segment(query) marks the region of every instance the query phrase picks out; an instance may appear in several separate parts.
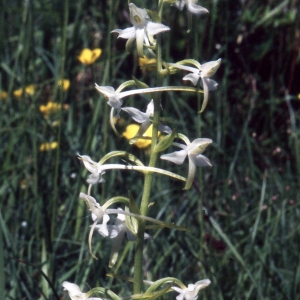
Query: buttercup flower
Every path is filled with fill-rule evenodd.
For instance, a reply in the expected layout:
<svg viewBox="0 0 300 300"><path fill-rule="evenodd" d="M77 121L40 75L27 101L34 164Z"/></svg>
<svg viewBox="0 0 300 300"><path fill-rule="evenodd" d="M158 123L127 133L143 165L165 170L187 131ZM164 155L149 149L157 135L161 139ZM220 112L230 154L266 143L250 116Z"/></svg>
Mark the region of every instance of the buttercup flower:
<svg viewBox="0 0 300 300"><path fill-rule="evenodd" d="M43 143L41 144L39 149L41 152L46 151L52 150L57 148L58 147L58 143L57 142L53 142L51 143Z"/></svg>
<svg viewBox="0 0 300 300"><path fill-rule="evenodd" d="M89 65L94 63L101 54L102 52L103 51L99 48L97 48L93 50L91 50L87 48L86 48L84 49L83 49L78 57L78 59L82 64Z"/></svg>
<svg viewBox="0 0 300 300"><path fill-rule="evenodd" d="M131 124L127 126L125 132L123 132L122 136L126 138L128 140L130 140L136 136L140 128L140 126L136 124ZM149 139L139 139L133 144L136 146L140 149L142 149L147 148L150 144L151 146L151 140ZM152 137L153 125L151 124L144 134L143 135L143 136L148 137ZM160 132L158 132L158 135L160 135Z"/></svg>
<svg viewBox="0 0 300 300"><path fill-rule="evenodd" d="M62 284L63 288L68 291L69 295L69 296L71 299L72 300L103 300L100 298L89 298L86 293L81 292L79 286L73 283L67 282L69 281L64 281Z"/></svg>
<svg viewBox="0 0 300 300"><path fill-rule="evenodd" d="M54 113L60 110L61 109L61 105L59 103L55 103L55 102L50 101L45 105L40 105L39 109L40 111L46 118L50 116L49 115Z"/></svg>
<svg viewBox="0 0 300 300"><path fill-rule="evenodd" d="M182 10L185 4L187 7L188 11L194 14L199 14L208 13L208 10L205 8L201 6L194 4L198 1L196 0L177 0L175 4L174 5L180 10Z"/></svg>
<svg viewBox="0 0 300 300"><path fill-rule="evenodd" d="M0 99L2 100L6 100L8 96L7 92L4 91L0 91Z"/></svg>
<svg viewBox="0 0 300 300"><path fill-rule="evenodd" d="M28 85L25 89L25 94L29 95L33 95L35 91L35 86L33 85ZM15 97L20 98L23 94L23 89L21 88L19 89L14 91L13 94Z"/></svg>
<svg viewBox="0 0 300 300"><path fill-rule="evenodd" d="M198 297L198 291L208 286L211 282L209 279L205 279L200 281L199 281L194 284L189 284L187 288L182 289L177 287L171 287L171 289L179 293L179 295L175 298L178 300L196 300Z"/></svg>
<svg viewBox="0 0 300 300"><path fill-rule="evenodd" d="M70 80L66 79L59 79L57 83L59 87L63 87L61 88L65 91L69 89L70 85Z"/></svg>
<svg viewBox="0 0 300 300"><path fill-rule="evenodd" d="M125 30L118 29L111 31L118 33L118 38L128 39L126 46L127 51L135 39L136 39L137 50L138 56L143 57L143 40L147 46L153 41L153 36L159 33L170 30L170 28L160 23L156 23L152 22L150 18L145 9L139 8L132 3L129 3L130 17L131 22L134 26L129 28L123 29Z"/></svg>
<svg viewBox="0 0 300 300"><path fill-rule="evenodd" d="M154 111L154 105L153 100L151 100L148 105L145 113L140 111L137 109L133 107L125 107L121 109L123 110L129 114L135 121L141 124L140 128L136 135L139 136L143 135L147 130L152 123L150 119L153 115ZM171 134L172 130L167 126L163 125L159 122L158 129L159 131Z"/></svg>
<svg viewBox="0 0 300 300"><path fill-rule="evenodd" d="M183 77L183 80L189 80L196 86L199 79L201 78L203 89L204 94L204 98L201 110L201 112L204 110L207 104L209 92L210 90L214 90L216 89L218 84L213 80L209 77L213 76L219 67L221 63L221 59L218 59L218 60L205 63L201 65L197 68L186 66L179 64L171 64L169 65L183 70L190 71L191 73Z"/></svg>
<svg viewBox="0 0 300 300"><path fill-rule="evenodd" d="M189 162L189 168L188 175L184 189L189 189L192 184L195 174L196 166L204 167L211 166L209 159L201 154L205 149L212 141L211 139L203 138L199 138L190 143L187 145L176 143L172 143L176 146L183 149L183 150L173 152L173 153L163 155L159 158L170 161L178 165L182 165L187 155L188 156Z"/></svg>

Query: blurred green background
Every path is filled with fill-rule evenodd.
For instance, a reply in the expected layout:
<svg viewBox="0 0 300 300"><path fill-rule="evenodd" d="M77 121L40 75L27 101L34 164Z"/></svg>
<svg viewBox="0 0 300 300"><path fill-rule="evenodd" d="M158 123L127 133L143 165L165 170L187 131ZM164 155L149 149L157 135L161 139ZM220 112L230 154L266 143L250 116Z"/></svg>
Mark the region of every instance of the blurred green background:
<svg viewBox="0 0 300 300"><path fill-rule="evenodd" d="M189 136L191 140L200 137L210 138L215 142L203 153L212 160L213 168L200 169L191 190L182 191L182 183L155 175L150 216L169 221L191 229L189 233L168 230L148 231L155 238L147 242L145 253L145 279L154 281L167 276L176 277L188 284L208 277L213 283L199 295L201 299L300 299L300 212L299 203L300 157L299 133L300 109L300 29L298 0L268 0L264 1L244 0L202 0L200 4L210 11L209 15L193 16L192 30L188 33L188 16L186 10L180 11L166 3L162 22L171 28L171 32L163 33L163 59L169 63L192 57L201 63L222 58L222 64L214 78L219 84L216 92L211 92L208 106L202 114L198 114L202 99L191 94L167 93L162 95L163 115L177 121L168 125ZM61 284L65 279L84 287L85 291L98 286L110 288L121 297L131 296L132 285L125 280L107 278L106 273L117 273L123 276L133 277L133 243L125 243L117 265L110 271L108 264L111 242L95 234L93 240L93 248L100 260L93 260L89 253L87 242L91 219L84 203L78 199L79 191L86 191L86 173L75 153L90 155L96 161L111 150L128 150L148 164L149 150L130 146L124 138L116 137L109 125L110 110L105 99L94 89L94 83L116 87L133 76L155 87L155 72L140 68L135 50L125 54L125 42L109 31L118 28L124 29L130 26L127 1L103 0L94 1L14 0L7 3L1 1L0 16L0 133L0 225L0 299L69 299L62 291ZM111 197L119 195L126 196L130 189L138 204L141 198L143 178L140 174L122 171L106 172L106 183L93 188L93 194L101 204ZM78 58L83 48L102 49L101 54L93 64L82 64ZM125 98L124 105L146 110L149 96ZM167 162L159 161L159 166L186 176L187 164L179 168ZM165 84L182 85L183 71L166 78ZM115 126L121 133L132 120L125 113ZM140 7L155 9L155 1L140 1L133 2ZM177 296L172 291L164 299L173 299Z"/></svg>

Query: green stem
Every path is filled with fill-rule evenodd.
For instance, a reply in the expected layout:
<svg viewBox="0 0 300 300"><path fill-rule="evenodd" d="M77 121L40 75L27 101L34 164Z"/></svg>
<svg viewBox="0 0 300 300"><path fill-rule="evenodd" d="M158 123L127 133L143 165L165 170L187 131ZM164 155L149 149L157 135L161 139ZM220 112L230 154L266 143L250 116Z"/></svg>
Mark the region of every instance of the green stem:
<svg viewBox="0 0 300 300"><path fill-rule="evenodd" d="M133 294L140 294L142 286L143 278L143 251L144 243L145 221L139 219L139 226L135 246L134 271L134 279ZM161 93L155 93L153 98L154 104L153 123L153 127L151 149L150 160L148 166L151 167L155 167L158 155L154 150L158 140L158 125L159 123L160 111ZM148 207L151 193L151 189L153 177L153 174L149 173L145 177L143 193L140 210L142 215L147 216ZM156 86L162 86L163 80L162 60L161 53L161 35L157 35L156 47L157 63L157 82ZM162 15L162 10L163 6L160 0L159 2L159 11L158 13L161 18Z"/></svg>

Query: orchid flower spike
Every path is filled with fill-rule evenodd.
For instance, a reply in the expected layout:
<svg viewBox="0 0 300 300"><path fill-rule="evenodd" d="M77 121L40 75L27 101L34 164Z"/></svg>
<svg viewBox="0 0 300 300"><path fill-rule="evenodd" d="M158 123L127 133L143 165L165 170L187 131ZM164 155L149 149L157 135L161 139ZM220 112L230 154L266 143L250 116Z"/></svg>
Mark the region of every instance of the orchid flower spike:
<svg viewBox="0 0 300 300"><path fill-rule="evenodd" d="M198 68L191 67L182 65L177 63L178 64L170 64L170 66L173 66L179 69L180 69L192 72L191 73L183 77L183 80L189 80L196 86L199 79L201 78L201 85L203 86L204 98L201 110L200 112L202 112L205 108L207 104L209 92L210 90L214 90L216 89L218 84L214 80L210 79L211 75L212 77L218 69L221 63L221 59L217 59L219 60L208 62L203 64Z"/></svg>
<svg viewBox="0 0 300 300"><path fill-rule="evenodd" d="M211 166L209 159L201 154L205 149L212 141L211 139L203 138L199 138L190 143L187 145L177 143L173 143L173 145L177 146L183 150L173 152L169 154L165 154L160 157L161 159L170 161L178 165L182 165L187 155L188 156L189 162L189 168L188 175L184 189L188 189L191 187L195 174L196 170L196 166L204 167Z"/></svg>
<svg viewBox="0 0 300 300"><path fill-rule="evenodd" d="M121 109L123 110L129 114L135 121L141 124L140 128L136 135L137 136L141 136L145 133L152 123L150 119L153 115L154 111L154 105L153 100L151 100L147 107L147 109L145 113L144 113L133 107L125 107ZM158 128L159 131L171 134L172 130L169 127L159 123Z"/></svg>
<svg viewBox="0 0 300 300"><path fill-rule="evenodd" d="M128 39L126 46L127 52L132 43L136 38L137 52L139 57L143 57L143 40L148 47L153 39L153 36L159 33L170 30L170 28L160 23L156 23L152 22L150 18L145 9L138 8L135 4L129 2L130 18L131 22L134 26L129 28L123 29L125 30L118 29L111 31L118 33L118 38Z"/></svg>
<svg viewBox="0 0 300 300"><path fill-rule="evenodd" d="M182 10L185 4L187 7L188 11L194 14L199 14L208 13L208 10L205 8L201 6L194 4L198 1L196 0L177 0L175 4L174 5L180 10Z"/></svg>
<svg viewBox="0 0 300 300"><path fill-rule="evenodd" d="M100 298L89 298L86 293L81 292L79 286L73 283L67 282L69 281L64 281L62 284L63 288L68 291L69 296L71 299L72 300L103 300Z"/></svg>
<svg viewBox="0 0 300 300"><path fill-rule="evenodd" d="M199 281L194 284L189 284L187 288L182 289L177 287L171 287L171 289L179 293L179 294L176 298L176 300L196 300L198 297L198 291L208 286L211 282L209 279L205 279L200 281Z"/></svg>
<svg viewBox="0 0 300 300"><path fill-rule="evenodd" d="M121 246L125 236L126 235L128 240L131 241L135 241L136 238L134 234L126 225L124 211L120 208L117 209L121 212L116 217L114 225L108 225L104 224L100 225L96 225L95 228L101 236L108 237L112 239L112 247L110 259L109 267L112 267L116 263ZM145 233L143 238L148 239L152 237L146 233Z"/></svg>

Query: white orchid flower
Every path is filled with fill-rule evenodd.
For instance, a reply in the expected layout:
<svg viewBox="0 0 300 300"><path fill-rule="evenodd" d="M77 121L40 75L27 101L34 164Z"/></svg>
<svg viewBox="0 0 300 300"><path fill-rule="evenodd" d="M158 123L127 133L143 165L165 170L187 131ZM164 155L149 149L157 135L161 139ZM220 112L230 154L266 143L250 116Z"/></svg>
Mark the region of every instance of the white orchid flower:
<svg viewBox="0 0 300 300"><path fill-rule="evenodd" d="M96 184L96 183L100 182L100 183L105 181L102 177L106 170L111 170L115 169L122 170L132 170L144 173L145 174L149 174L147 173L152 172L168 176L175 178L179 180L186 181L185 178L174 173L161 169L153 167L141 166L137 166L118 164L105 164L101 165L93 160L89 157L90 156L77 154L79 159L83 161L85 167L92 173L89 177L87 181L90 185Z"/></svg>
<svg viewBox="0 0 300 300"><path fill-rule="evenodd" d="M125 30L118 29L111 31L118 33L118 38L128 39L126 46L127 51L136 38L137 52L139 57L143 57L143 41L146 45L150 45L150 41L153 41L153 36L159 33L170 30L170 28L160 23L156 23L152 22L150 18L145 9L138 8L135 4L129 2L130 18L131 22L134 26L129 28L123 29Z"/></svg>
<svg viewBox="0 0 300 300"><path fill-rule="evenodd" d="M89 298L86 293L81 292L79 286L73 283L67 282L69 281L64 281L62 284L63 288L68 291L69 295L69 296L71 299L72 300L102 300L101 298L97 298L93 297L94 298Z"/></svg>
<svg viewBox="0 0 300 300"><path fill-rule="evenodd" d="M204 97L203 103L202 105L201 112L204 110L207 104L209 93L209 91L214 90L216 89L218 84L213 80L209 78L213 76L219 67L221 63L221 59L217 59L219 60L208 62L203 64L198 68L191 67L179 64L178 63L174 64L170 64L170 65L183 70L190 71L191 73L183 77L183 80L190 80L194 85L195 87L197 84L199 79L201 78L201 83L203 87Z"/></svg>
<svg viewBox="0 0 300 300"><path fill-rule="evenodd" d="M205 279L200 281L199 281L194 284L189 284L187 288L182 289L177 287L171 287L171 289L179 293L179 294L176 298L176 300L196 300L198 297L198 291L208 286L211 282L209 279Z"/></svg>
<svg viewBox="0 0 300 300"><path fill-rule="evenodd" d="M135 241L136 237L135 236L126 225L124 211L120 208L117 209L121 212L116 216L115 223L114 225L108 225L104 224L100 225L96 225L95 228L101 236L108 237L112 239L112 247L110 259L109 267L112 267L115 263L117 261L118 255L120 248L126 234L128 240L131 241ZM145 232L144 237L146 239L151 238L149 237L151 236L146 233Z"/></svg>
<svg viewBox="0 0 300 300"><path fill-rule="evenodd" d="M129 114L135 121L141 124L140 128L136 135L137 136L141 136L145 133L152 123L150 119L153 115L154 111L154 105L153 100L151 100L148 105L145 113L133 107L125 107L121 109L123 110ZM158 128L159 131L171 134L172 130L169 127L159 123Z"/></svg>
<svg viewBox="0 0 300 300"><path fill-rule="evenodd" d="M211 139L203 138L198 138L192 142L187 145L177 143L173 143L173 145L177 146L183 150L173 152L173 153L163 155L159 158L170 161L178 165L182 165L187 155L188 156L189 162L189 168L188 175L184 189L189 189L192 184L195 174L196 170L196 166L204 167L211 166L209 159L201 154L205 149L212 141Z"/></svg>
<svg viewBox="0 0 300 300"><path fill-rule="evenodd" d="M138 89L121 92L122 88L122 84L116 91L113 87L107 86L100 86L96 84L95 85L96 89L108 99L108 104L113 108L117 110L117 116L119 119L119 115L123 102L123 98L126 97L133 95L157 92L175 91L198 92L199 92L196 88L190 87L167 86L150 88ZM174 67L179 68L186 67L179 64L170 64L170 66L176 66Z"/></svg>
<svg viewBox="0 0 300 300"><path fill-rule="evenodd" d="M182 10L185 4L187 6L187 10L192 13L195 14L199 14L208 13L209 11L205 8L201 6L194 4L198 1L196 0L178 0L174 5L180 10Z"/></svg>
<svg viewBox="0 0 300 300"><path fill-rule="evenodd" d="M82 160L83 163L86 168L91 174L88 179L87 181L89 184L93 184L105 182L105 181L102 177L103 174L105 174L104 170L103 172L100 165L92 160L90 157L91 156L84 155L80 156L82 155L77 154L80 160Z"/></svg>

